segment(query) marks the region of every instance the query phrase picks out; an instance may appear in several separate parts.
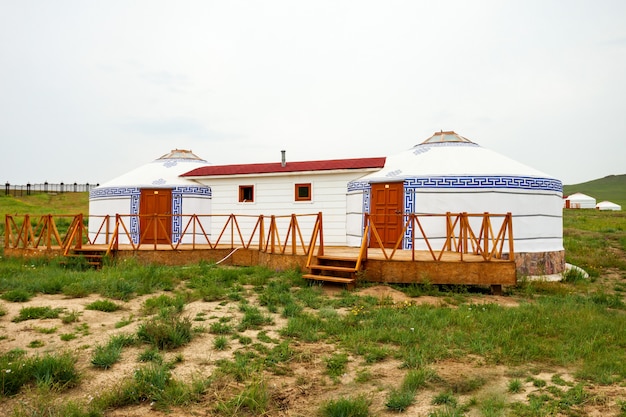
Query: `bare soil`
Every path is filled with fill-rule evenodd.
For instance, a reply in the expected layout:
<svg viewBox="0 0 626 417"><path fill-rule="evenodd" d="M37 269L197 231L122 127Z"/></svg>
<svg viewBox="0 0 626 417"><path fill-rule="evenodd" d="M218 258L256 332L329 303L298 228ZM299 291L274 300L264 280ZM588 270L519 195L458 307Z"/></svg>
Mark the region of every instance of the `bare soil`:
<svg viewBox="0 0 626 417"><path fill-rule="evenodd" d="M87 304L102 298L95 295L83 298L66 298L62 295L41 295L25 303L1 302L7 314L0 318L0 331L5 337L0 340L0 353L16 348L25 349L30 354L66 351L74 352L78 358L77 366L82 376L80 385L59 394L58 401L71 399L87 402L132 376L134 370L142 365L137 357L146 347L130 347L123 349L122 360L106 370L93 367L90 362L95 346L106 344L112 334L133 333L146 317L142 311L143 302L153 294L118 303L124 305L121 310L109 313L84 309ZM350 357L348 371L336 382L326 376L324 358L334 351L334 346L324 343L292 343L292 347L297 353L289 364L290 371L280 376L268 373L264 377L272 398L272 409L265 415L276 416L315 416L325 400L364 394L371 400L370 411L377 416L396 415L384 406L390 390L399 386L406 372L395 359L389 359L375 364L365 364L360 357ZM432 403L433 397L470 379L484 379L484 384L478 390L458 395L459 402L468 402L471 397L478 398L500 394L508 401L528 401L528 395L542 390L521 378L524 385L519 394L507 393L508 383L521 372L532 372L535 379L544 379L549 387L554 374L573 382L573 369L544 368L535 364L528 364L519 369L485 363L481 357L469 356L461 360L446 360L432 365L441 380L418 392L415 403L402 415L411 416L426 416L436 408ZM241 346L237 340L231 340L228 350L218 351L213 346L214 335L204 332L197 335L191 343L175 351L163 353L165 360L172 360L176 355L183 358L172 371L173 378L188 382L195 378L207 378L216 368L216 360L231 357ZM216 401L240 390L243 385L232 380L210 387L203 400L182 409L158 410L148 403L106 411L109 417L167 416L171 417L216 415L214 411ZM617 400L626 399L626 386L587 386L586 390L593 394L594 400L585 404L580 415L597 416L620 416ZM190 318L205 317L206 321L197 321L198 326L205 326L223 316L241 317L237 303L195 301L186 305L185 312ZM47 306L81 313L78 323L63 324L60 319L30 320L17 323L11 321L24 306ZM376 286L357 290L362 294L397 303L425 303L437 306L448 305L442 297L410 297L387 286ZM33 395L26 390L17 396L1 400L0 415L10 415L17 404L28 404ZM510 296L479 296L469 301L477 303L496 303L515 309L519 302ZM273 315L274 324L263 328L271 338L279 338L277 331L287 323L280 315ZM75 333L78 337L69 341L61 341L60 334ZM116 330L115 324L130 317L132 323ZM370 376L367 381L356 380L366 370ZM27 347L35 340L44 344L38 348ZM54 333L42 333L41 329L58 328ZM247 335L254 339L258 331L247 331ZM468 416L479 416L478 410L472 409ZM326 286L325 290L332 294L336 287Z"/></svg>

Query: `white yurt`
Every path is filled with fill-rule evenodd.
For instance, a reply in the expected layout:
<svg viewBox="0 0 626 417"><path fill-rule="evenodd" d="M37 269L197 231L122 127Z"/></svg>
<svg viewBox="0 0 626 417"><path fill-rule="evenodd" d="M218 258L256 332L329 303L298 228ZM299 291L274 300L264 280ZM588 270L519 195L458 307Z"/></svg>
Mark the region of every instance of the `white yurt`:
<svg viewBox="0 0 626 417"><path fill-rule="evenodd" d="M588 195L578 192L565 197L564 208L587 209L592 209L596 208L596 199Z"/></svg>
<svg viewBox="0 0 626 417"><path fill-rule="evenodd" d="M615 203L608 201L603 201L595 205L598 210L607 211L619 211L621 210L621 206Z"/></svg>
<svg viewBox="0 0 626 417"><path fill-rule="evenodd" d="M523 275L543 275L559 273L565 269L562 220L562 184L560 180L481 146L451 131L441 131L421 143L399 154L388 157L384 169L351 182L348 186L348 224L349 244L354 247L360 243L363 229L363 214L376 212L428 214L463 213L484 213L501 214L512 213L515 258L518 272ZM433 248L441 249L445 241L446 231L445 220L435 216L421 220ZM412 244L409 233L405 233L403 249L409 249ZM416 249L427 249L425 242L415 241ZM385 200L391 201L391 206L385 207L379 203Z"/></svg>
<svg viewBox="0 0 626 417"><path fill-rule="evenodd" d="M134 169L91 190L89 200L89 240L95 244L109 243L115 226L117 214L128 232L120 228L119 244L136 243L178 243L190 218L189 214L211 214L211 188L179 176L200 166L208 165L206 161L187 150L175 149L153 161ZM189 243L193 237L185 232L181 243ZM208 216L203 221L208 224Z"/></svg>

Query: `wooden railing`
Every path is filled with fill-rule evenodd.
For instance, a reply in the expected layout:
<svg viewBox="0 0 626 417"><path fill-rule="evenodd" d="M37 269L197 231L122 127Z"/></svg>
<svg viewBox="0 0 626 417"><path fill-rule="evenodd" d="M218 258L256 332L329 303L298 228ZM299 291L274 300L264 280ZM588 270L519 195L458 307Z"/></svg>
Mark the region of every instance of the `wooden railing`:
<svg viewBox="0 0 626 417"><path fill-rule="evenodd" d="M385 248L376 224L372 217L380 219L381 215L373 216L366 214L364 231L359 258L360 262L367 259L368 250L372 239L388 261L392 259L398 250L402 250L406 236L409 235L408 241L410 242L411 260L415 260L415 255L417 243L422 242L434 261L440 261L445 253L457 253L462 262L464 254L480 255L486 262L495 259L502 259L506 243L509 259L514 259L514 245L511 213L501 214L482 213L484 214L452 213L442 214L399 214L390 216L401 216L403 220L403 228L392 248ZM427 236L423 226L425 220L439 218L445 221L445 233L444 242L441 248L435 250L431 242L432 238ZM475 231L476 227L472 225L472 219L479 219L480 225L478 232ZM494 230L494 219L500 219L499 229L496 224L497 234Z"/></svg>
<svg viewBox="0 0 626 417"><path fill-rule="evenodd" d="M89 243L86 239L85 227L82 214L74 215L44 215L39 217L36 221L27 214L23 216L23 219L19 220L14 216L6 214L5 218L4 239L4 248L44 248L49 249L53 247L59 247L63 249L64 254L67 254L71 248L81 248L83 243ZM63 219L70 219L69 224L65 233L60 233L57 224Z"/></svg>
<svg viewBox="0 0 626 417"><path fill-rule="evenodd" d="M120 215L90 216L90 220L98 226L92 228L95 232L90 236L84 223L82 214L73 216L51 215L42 216L34 228L30 215L24 215L22 220L12 215L5 215L5 248L62 249L64 254L68 254L72 249L79 249L85 244L105 244L107 254L119 249L121 237L134 251L144 247L178 249L181 244L194 249L200 245L214 249L221 247L255 248L262 252L286 254L289 248L291 254L301 253L308 255L320 241L319 248L323 248L322 213L283 216L215 215ZM166 227L167 222L171 223L174 217L178 217L183 229L175 242ZM212 239L204 224L210 222L224 222L216 239ZM66 233L60 233L54 220L63 217L72 219ZM140 236L133 235L130 231L130 221L143 222L143 229ZM252 219L254 226L249 232L244 232L239 224L244 218ZM305 218L310 218L310 237L308 241L303 233L301 224ZM158 235L163 241L145 238ZM151 243L142 243L150 239Z"/></svg>
<svg viewBox="0 0 626 417"><path fill-rule="evenodd" d="M20 219L12 215L5 215L5 248L62 249L65 254L86 244L105 244L107 254L119 248L122 236L133 251L143 247L179 249L181 245L194 249L200 246L212 249L221 248L254 248L262 252L282 254L293 254L300 253L307 255L307 266L311 265L313 257L324 255L324 236L321 212L314 214L293 214L285 216L213 215L138 215L90 216L90 221L99 226L91 229L96 231L89 235L82 215L42 215L36 222L27 214ZM403 229L393 247L385 247L378 231L379 227L370 215L365 215L364 233L357 260L357 269L368 257L372 240L387 260L392 260L398 251L411 250L411 260L415 260L418 243L425 247L434 261L441 261L444 253L456 253L462 261L464 254L480 255L486 261L501 259L506 247L509 259L514 259L512 214L489 214L448 213L440 214L398 214L403 219ZM445 224L445 236L438 237L445 242L438 248L434 248L433 237L428 237L423 224L430 219L441 219ZM166 232L165 222L171 222L174 216L180 217L181 231L176 241L172 241L171 234ZM214 240L204 225L210 222L224 222ZM129 232L131 220L137 222L143 221L144 226L139 237ZM65 233L60 233L56 222L63 218L71 219ZM144 243L146 236L162 236L165 241ZM301 224L305 218L312 218L313 226L308 226L304 235ZM239 223L247 218L254 222L254 227L241 228ZM404 248L405 239L410 242L409 249Z"/></svg>

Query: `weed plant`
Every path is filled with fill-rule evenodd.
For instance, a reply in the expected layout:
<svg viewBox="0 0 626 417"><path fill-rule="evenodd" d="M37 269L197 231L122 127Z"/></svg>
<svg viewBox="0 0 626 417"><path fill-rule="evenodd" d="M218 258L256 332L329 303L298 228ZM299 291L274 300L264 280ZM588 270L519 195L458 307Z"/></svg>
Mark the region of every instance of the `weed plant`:
<svg viewBox="0 0 626 417"><path fill-rule="evenodd" d="M231 398L225 401L220 401L214 409L219 415L230 416L251 415L258 416L267 415L270 403L271 396L264 381L258 378L256 378L247 383L243 390Z"/></svg>
<svg viewBox="0 0 626 417"><path fill-rule="evenodd" d="M139 354L138 359L141 362L153 362L159 364L163 363L163 358L162 356L156 348L150 347Z"/></svg>
<svg viewBox="0 0 626 417"><path fill-rule="evenodd" d="M96 346L91 362L94 366L105 369L109 369L114 364L119 361L123 347L132 345L136 342L134 336L123 334L119 334L111 337L106 345L100 345Z"/></svg>
<svg viewBox="0 0 626 417"><path fill-rule="evenodd" d="M29 384L48 390L62 390L76 386L79 381L79 374L75 367L76 359L71 353L47 354L41 356L27 357L23 351L18 350L9 352L0 356L0 397L12 396L18 393L25 386Z"/></svg>
<svg viewBox="0 0 626 417"><path fill-rule="evenodd" d="M329 376L335 381L336 381L345 373L348 361L348 356L344 353L336 353L324 359L326 366L326 371Z"/></svg>
<svg viewBox="0 0 626 417"><path fill-rule="evenodd" d="M174 296L171 296L164 294L158 296L149 298L144 301L144 304L142 309L144 314L148 315L153 314L160 311L166 310L171 311L174 313L179 313L183 311L186 301L184 294L178 294Z"/></svg>
<svg viewBox="0 0 626 417"><path fill-rule="evenodd" d="M323 417L366 417L370 415L369 409L370 403L364 395L352 398L338 398L340 399L326 401L322 406L320 411Z"/></svg>
<svg viewBox="0 0 626 417"><path fill-rule="evenodd" d="M174 349L190 342L193 338L192 321L187 317L182 317L178 314L167 312L167 313L151 319L146 322L141 324L137 332L137 336L140 341L147 343L160 350Z"/></svg>
<svg viewBox="0 0 626 417"><path fill-rule="evenodd" d="M152 363L136 370L131 380L127 380L95 401L98 408L102 410L113 407L119 407L146 402L152 402L157 409L167 410L171 406L181 406L198 400L208 384L208 381L192 381L189 385L172 378L169 365L165 364Z"/></svg>
<svg viewBox="0 0 626 417"><path fill-rule="evenodd" d="M93 302L86 305L84 309L91 310L95 310L105 312L113 312L119 310L121 306L109 300L97 300Z"/></svg>
<svg viewBox="0 0 626 417"><path fill-rule="evenodd" d="M239 309L243 314L240 324L237 326L237 330L241 332L250 329L258 329L266 325L270 325L274 323L271 317L267 315L264 315L258 307L250 305L246 303L241 303Z"/></svg>
<svg viewBox="0 0 626 417"><path fill-rule="evenodd" d="M1 298L7 301L14 302L24 302L29 301L32 297L32 293L21 288L16 288L18 289L13 289L3 293L0 297Z"/></svg>
<svg viewBox="0 0 626 417"><path fill-rule="evenodd" d="M28 320L41 319L45 319L58 318L60 313L64 310L61 308L54 308L47 306L41 307L37 307L34 306L30 307L25 307L21 308L19 314L11 320L14 322L20 322Z"/></svg>

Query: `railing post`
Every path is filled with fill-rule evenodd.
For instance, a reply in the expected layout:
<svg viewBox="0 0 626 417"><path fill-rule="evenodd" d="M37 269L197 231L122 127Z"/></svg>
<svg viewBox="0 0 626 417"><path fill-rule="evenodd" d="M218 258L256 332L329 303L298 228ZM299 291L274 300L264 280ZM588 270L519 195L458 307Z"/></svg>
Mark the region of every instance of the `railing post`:
<svg viewBox="0 0 626 417"><path fill-rule="evenodd" d="M275 217L274 215L271 216L270 231L270 240L271 238L270 247L270 253L274 254L275 246L275 237L276 229L275 231L276 226Z"/></svg>
<svg viewBox="0 0 626 417"><path fill-rule="evenodd" d="M290 226L292 241L292 255L296 255L297 247L296 230L297 220L296 215L292 213L291 216L291 222Z"/></svg>
<svg viewBox="0 0 626 417"><path fill-rule="evenodd" d="M508 225L509 239L509 259L515 261L514 256L514 241L512 225L512 213L508 212L506 216Z"/></svg>
<svg viewBox="0 0 626 417"><path fill-rule="evenodd" d="M445 250L450 251L452 250L452 235L451 218L451 214L450 212L446 212L446 245Z"/></svg>
<svg viewBox="0 0 626 417"><path fill-rule="evenodd" d="M489 258L491 257L489 253L489 232L491 229L490 215L488 212L484 212L483 219L483 227L484 231L483 233L484 237L484 241L483 258L487 257Z"/></svg>
<svg viewBox="0 0 626 417"><path fill-rule="evenodd" d="M262 251L265 244L265 234L264 219L264 215L260 215L259 218L259 251Z"/></svg>
<svg viewBox="0 0 626 417"><path fill-rule="evenodd" d="M78 242L76 246L77 249L81 249L82 248L83 228L83 215L81 212L78 216L79 223L78 224L79 229L78 232Z"/></svg>

